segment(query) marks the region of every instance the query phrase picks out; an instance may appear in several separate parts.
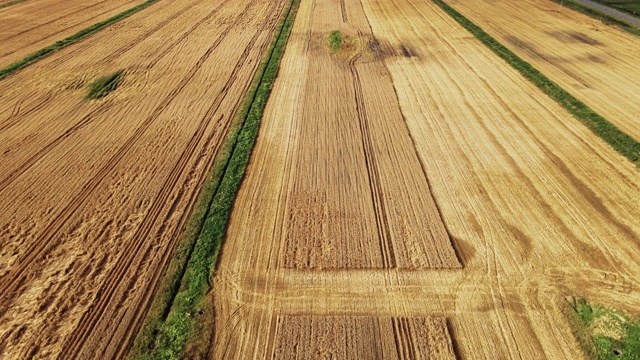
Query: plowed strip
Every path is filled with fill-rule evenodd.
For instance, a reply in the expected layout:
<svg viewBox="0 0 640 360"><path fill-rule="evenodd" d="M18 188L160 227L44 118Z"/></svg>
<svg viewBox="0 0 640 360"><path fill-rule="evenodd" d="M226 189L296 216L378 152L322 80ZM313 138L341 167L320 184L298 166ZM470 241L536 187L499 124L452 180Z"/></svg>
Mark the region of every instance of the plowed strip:
<svg viewBox="0 0 640 360"><path fill-rule="evenodd" d="M16 359L35 354L42 357L80 358L101 354L101 358L121 357L136 330L158 278L212 160L271 37L284 3L245 0L231 3L227 1L205 2L181 0L149 9L93 37L4 80L0 111L7 115L0 136L3 140L0 195L15 202L1 202L0 235L3 239L0 287L0 323L0 349ZM85 88L70 85L86 82L101 72L123 67L124 82L104 100L88 103L84 101ZM41 86L42 79L50 86Z"/></svg>

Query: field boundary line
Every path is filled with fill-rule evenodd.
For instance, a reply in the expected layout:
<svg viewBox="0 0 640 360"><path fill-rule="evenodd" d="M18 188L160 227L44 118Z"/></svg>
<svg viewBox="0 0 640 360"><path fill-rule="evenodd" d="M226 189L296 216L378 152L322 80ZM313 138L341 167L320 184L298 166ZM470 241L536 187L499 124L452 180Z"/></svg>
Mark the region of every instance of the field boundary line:
<svg viewBox="0 0 640 360"><path fill-rule="evenodd" d="M175 251L172 259L164 274L148 313L131 350L127 357L133 359L180 358L188 344L194 340L195 330L198 326L195 315L204 315L203 304L207 303L211 288L211 279L226 232L227 223L257 136L263 111L270 94L293 24L300 0L293 0L285 10L274 32L271 42L254 76L248 91L233 122L199 196L192 216L183 238Z"/></svg>
<svg viewBox="0 0 640 360"><path fill-rule="evenodd" d="M581 101L576 98L527 62L518 56L470 20L447 4L442 0L431 0L459 24L473 35L508 64L560 105L595 134L609 144L613 149L636 165L636 167L640 167L640 143L598 114Z"/></svg>
<svg viewBox="0 0 640 360"><path fill-rule="evenodd" d="M4 4L0 4L0 9L2 9L10 6L13 5L27 1L28 0L15 0L8 2Z"/></svg>
<svg viewBox="0 0 640 360"><path fill-rule="evenodd" d="M124 19L150 6L159 0L148 0L136 6L82 30L62 40L56 42L29 55L24 58L13 63L4 68L0 69L0 80L56 52L89 36L107 27L112 24Z"/></svg>
<svg viewBox="0 0 640 360"><path fill-rule="evenodd" d="M572 10L579 12L594 19L602 22L605 24L614 26L633 35L640 36L640 28L633 24L618 18L617 18L598 9L573 0L552 0L552 1Z"/></svg>

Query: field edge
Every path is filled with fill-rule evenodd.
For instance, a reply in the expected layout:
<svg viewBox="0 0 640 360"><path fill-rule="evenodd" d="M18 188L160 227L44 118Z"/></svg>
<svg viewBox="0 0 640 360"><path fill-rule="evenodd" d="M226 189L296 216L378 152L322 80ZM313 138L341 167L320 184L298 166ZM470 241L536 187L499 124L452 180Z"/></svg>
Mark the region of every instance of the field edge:
<svg viewBox="0 0 640 360"><path fill-rule="evenodd" d="M601 21L607 25L614 26L633 35L640 36L640 28L639 28L617 18L593 8L584 5L580 3L576 2L572 0L552 0L552 1L570 9L578 12L597 20Z"/></svg>
<svg viewBox="0 0 640 360"><path fill-rule="evenodd" d="M227 223L257 136L261 117L279 68L279 64L284 52L293 24L300 0L293 0L279 22L269 47L255 74L246 96L233 122L199 196L191 219L163 275L146 317L127 358L134 359L180 358L185 349L202 352L208 351L210 336L193 337L196 327L200 335L210 333L213 328L203 328L202 324L212 321L213 313L204 309L211 287L210 279L217 264L217 258L225 236ZM194 317L198 313L198 322Z"/></svg>
<svg viewBox="0 0 640 360"><path fill-rule="evenodd" d="M0 4L0 9L2 9L13 5L27 1L28 0L14 0L3 4Z"/></svg>
<svg viewBox="0 0 640 360"><path fill-rule="evenodd" d="M576 297L566 298L565 314L569 320L576 339L581 346L585 355L591 358L600 360L627 359L634 359L640 349L640 318L634 318L622 311L591 302L584 298Z"/></svg>
<svg viewBox="0 0 640 360"><path fill-rule="evenodd" d="M0 69L0 80L1 80L36 62L45 58L54 53L87 37L96 33L101 30L134 14L148 7L159 0L147 0L142 3L100 22L97 23L55 43L39 50L9 65L4 68Z"/></svg>
<svg viewBox="0 0 640 360"><path fill-rule="evenodd" d="M442 0L431 0L454 20L513 68L561 106L620 154L633 163L636 167L640 169L640 143L617 127L576 98L527 62L518 56L470 20Z"/></svg>

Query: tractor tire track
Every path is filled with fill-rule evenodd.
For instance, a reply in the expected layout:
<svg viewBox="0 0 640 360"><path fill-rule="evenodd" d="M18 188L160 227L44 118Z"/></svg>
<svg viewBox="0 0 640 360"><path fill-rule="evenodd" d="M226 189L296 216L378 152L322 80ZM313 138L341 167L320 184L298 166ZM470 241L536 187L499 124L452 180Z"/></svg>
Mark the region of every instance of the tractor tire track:
<svg viewBox="0 0 640 360"><path fill-rule="evenodd" d="M90 312L84 314L88 317L82 319L76 331L68 338L64 352L60 355L65 358L72 358L77 356L80 349L86 340L87 336L100 319L107 306L111 303L112 298L126 272L132 268L132 264L136 258L146 259L151 245L147 244L146 251L141 252L144 244L155 224L160 218L160 214L170 194L173 190L188 161L193 158L193 154L219 107L226 96L228 89L235 83L238 73L242 70L250 52L258 38L265 31L264 24L255 34L241 55L242 62L235 67L220 93L210 108L176 164L171 171L169 176L153 203L158 205L152 208L134 237L137 240L130 243L123 253L124 259L119 259L118 264L113 270L98 293L98 301ZM145 307L137 307L139 318ZM226 132L229 122L225 122L222 133ZM243 11L244 15L248 10L249 6ZM136 279L132 276L131 281ZM230 26L235 27L235 23ZM167 216L171 215L170 211Z"/></svg>
<svg viewBox="0 0 640 360"><path fill-rule="evenodd" d="M180 82L165 98L149 117L145 119L141 125L119 150L106 163L96 174L81 190L76 196L47 227L39 237L40 241L33 243L26 252L28 254L18 261L16 266L0 280L0 288L5 295L3 299L7 300L16 289L17 281L28 266L36 259L42 256L51 245L49 243L55 235L71 217L87 196L91 194L115 165L119 163L129 150L146 131L157 117L165 110L198 71L200 67L213 52L227 34L232 30L232 23L217 39ZM8 302L4 302L0 307L0 313L5 310Z"/></svg>
<svg viewBox="0 0 640 360"><path fill-rule="evenodd" d="M12 182L28 170L57 146L79 130L89 125L96 119L94 115L101 113L103 110L109 108L110 104L102 104L100 107L84 117L77 123L33 155L9 174L6 178L0 180L0 193ZM220 5L210 12L207 16L196 23L178 39L158 54L146 67L150 68L154 66L199 27L213 17L221 7L225 5L229 0L224 0ZM125 46L115 52L110 56L105 57L103 61L110 62L122 55L140 42L143 38L139 37L131 42L129 46ZM152 35L178 16L171 16L171 18L160 26L149 32L144 35L145 38ZM45 108L46 103L42 102L35 108L24 113L23 118L36 111L36 108ZM17 123L20 119L16 119L11 123L6 126L1 127L0 131ZM72 113L79 105L69 110L68 113ZM179 13L183 14L189 7ZM228 34L228 30L225 35Z"/></svg>

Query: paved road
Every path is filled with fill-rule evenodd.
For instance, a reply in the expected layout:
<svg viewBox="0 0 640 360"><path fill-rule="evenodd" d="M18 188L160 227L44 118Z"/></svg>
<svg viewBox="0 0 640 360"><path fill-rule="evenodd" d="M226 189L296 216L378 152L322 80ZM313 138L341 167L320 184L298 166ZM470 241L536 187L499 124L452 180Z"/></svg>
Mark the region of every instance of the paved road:
<svg viewBox="0 0 640 360"><path fill-rule="evenodd" d="M586 6L593 8L609 15L620 20L640 27L640 19L633 16L611 8L597 3L593 1L587 0L574 0Z"/></svg>

